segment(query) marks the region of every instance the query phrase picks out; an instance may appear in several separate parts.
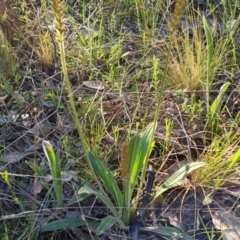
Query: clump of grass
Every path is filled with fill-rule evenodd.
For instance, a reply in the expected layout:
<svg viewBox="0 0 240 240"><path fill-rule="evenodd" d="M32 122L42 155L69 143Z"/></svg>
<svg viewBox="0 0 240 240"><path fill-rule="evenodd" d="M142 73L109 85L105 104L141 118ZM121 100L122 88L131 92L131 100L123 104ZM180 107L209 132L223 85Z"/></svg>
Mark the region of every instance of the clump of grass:
<svg viewBox="0 0 240 240"><path fill-rule="evenodd" d="M174 47L171 53L169 68L169 76L171 80L179 88L190 90L196 90L203 89L204 85L203 83L206 76L207 63L206 62L207 53L203 42L196 28L194 31L194 35L192 39L190 39L188 31L184 31L184 36L180 37L174 39Z"/></svg>
<svg viewBox="0 0 240 240"><path fill-rule="evenodd" d="M240 142L240 131L234 132L231 131L221 136L216 136L213 140L210 146L206 148L202 154L200 155L198 160L207 163L207 165L205 168L201 168L197 171L192 174L192 178L193 182L197 183L204 187L214 188L222 186L228 179L232 177L237 175L237 167L239 166L240 156L240 150L239 146Z"/></svg>
<svg viewBox="0 0 240 240"><path fill-rule="evenodd" d="M48 68L50 68L54 66L54 46L49 32L48 31L44 33L42 32L41 32L37 39L37 45L35 48L35 52L37 56L41 59L42 64Z"/></svg>
<svg viewBox="0 0 240 240"><path fill-rule="evenodd" d="M135 4L134 9L135 12L136 10L136 16L138 24L141 29L143 29L143 34L147 35L148 36L152 36L155 34L158 20L159 16L159 9L161 9L164 4L163 1L158 0L153 3L149 2L147 2L144 0L137 0L133 1Z"/></svg>
<svg viewBox="0 0 240 240"><path fill-rule="evenodd" d="M217 72L220 70L223 65L228 62L228 66L232 60L229 59L228 52L228 45L230 40L224 36L216 38L216 29L210 27L206 19L201 20L200 16L196 18L192 15L192 19L187 19L188 23L191 27L183 29L183 34L176 37L173 41L174 46L171 52L168 76L175 85L179 88L185 89L190 91L195 90L206 90L206 95L207 107L209 104L209 91L210 91ZM204 28L204 35L201 25L201 21ZM198 24L195 23L197 20Z"/></svg>

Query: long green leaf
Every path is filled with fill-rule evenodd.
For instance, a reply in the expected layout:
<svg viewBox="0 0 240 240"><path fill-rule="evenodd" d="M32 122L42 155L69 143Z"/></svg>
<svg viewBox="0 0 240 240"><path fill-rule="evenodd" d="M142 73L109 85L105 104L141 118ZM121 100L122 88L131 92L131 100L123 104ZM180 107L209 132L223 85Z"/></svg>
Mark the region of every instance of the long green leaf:
<svg viewBox="0 0 240 240"><path fill-rule="evenodd" d="M50 143L50 142L43 140L42 144L44 151L49 163L51 172L53 179L53 184L57 202L58 207L62 206L63 192L63 186L61 178L61 171L60 160L60 156L59 152L55 155L51 144Z"/></svg>
<svg viewBox="0 0 240 240"><path fill-rule="evenodd" d="M152 203L155 200L162 194L169 189L177 185L179 185L179 180L181 184L182 183L182 179L186 177L188 174L197 169L206 165L206 163L202 162L193 162L195 163L191 163L184 166L177 171L170 177L159 187L156 190L151 200Z"/></svg>
<svg viewBox="0 0 240 240"><path fill-rule="evenodd" d="M125 223L129 222L131 212L135 210L137 203L130 207L131 205L132 195L133 191L141 170L142 172L138 189L136 197L138 199L142 191L144 180L145 182L145 176L147 168L147 161L150 153L153 146L152 137L154 129L154 123L150 123L146 128L141 135L136 135L131 138L129 144L128 156L129 156L128 166L129 172L129 179L124 179L124 195L125 209L123 218Z"/></svg>
<svg viewBox="0 0 240 240"><path fill-rule="evenodd" d="M91 222L89 221L87 222L83 220L79 219L69 218L64 218L66 219L56 220L55 220L51 222L47 223L47 225L43 225L42 229L41 227L41 232L53 231L64 230L68 228L77 228L77 227L89 225L94 226L99 225L99 223L95 222Z"/></svg>
<svg viewBox="0 0 240 240"><path fill-rule="evenodd" d="M152 123L147 126L147 127L141 136L137 135L131 138L131 139L129 143L129 171L131 178L131 194L136 183L136 181L139 176L140 171L142 168L142 171L146 172L146 165L150 152L151 148L153 145L152 141L151 143L153 128L154 124Z"/></svg>
<svg viewBox="0 0 240 240"><path fill-rule="evenodd" d="M136 197L139 197L139 195L142 189L143 185L144 181L145 183L145 179L147 168L148 160L150 153L151 153L154 146L154 137L155 129L154 127L155 125L152 121L146 128L141 137L141 147L143 162L141 178L139 191L138 192L138 196Z"/></svg>
<svg viewBox="0 0 240 240"><path fill-rule="evenodd" d="M93 189L90 185L86 184L84 184L78 191L78 193L77 193L79 197L87 195L90 196L90 195L94 195L100 199L106 206L106 207L110 209L110 210L113 214L115 217L119 217L120 215L119 213L109 198L105 196Z"/></svg>
<svg viewBox="0 0 240 240"><path fill-rule="evenodd" d="M114 199L117 206L117 207L121 209L123 206L123 195L119 188L117 183L113 175L109 169L97 158L90 152L88 150L87 154L91 164L97 176L100 176L108 190Z"/></svg>
<svg viewBox="0 0 240 240"><path fill-rule="evenodd" d="M142 166L143 161L141 161L142 159L141 143L141 138L139 135L135 135L130 139L129 146L129 164L130 188L129 186L130 191L130 195L132 194L133 188L136 182L136 180L139 175L140 170Z"/></svg>
<svg viewBox="0 0 240 240"><path fill-rule="evenodd" d="M193 240L195 239L189 236L189 235L185 233L180 231L179 229L172 227L143 227L145 228L141 228L141 230L151 232L157 233L161 235L166 236L166 238L167 240L171 239L180 238L186 240Z"/></svg>
<svg viewBox="0 0 240 240"><path fill-rule="evenodd" d="M112 216L108 216L103 219L102 220L100 224L97 229L97 235L99 235L103 233L112 226L117 223L119 224L122 229L126 228L123 222L118 218Z"/></svg>

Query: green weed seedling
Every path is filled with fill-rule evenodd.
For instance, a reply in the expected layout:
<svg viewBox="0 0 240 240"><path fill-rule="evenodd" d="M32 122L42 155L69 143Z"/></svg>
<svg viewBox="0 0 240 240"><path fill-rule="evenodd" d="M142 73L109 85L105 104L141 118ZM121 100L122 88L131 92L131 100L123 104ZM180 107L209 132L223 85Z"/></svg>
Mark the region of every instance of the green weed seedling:
<svg viewBox="0 0 240 240"><path fill-rule="evenodd" d="M25 209L23 202L18 198L14 192L14 191L11 184L9 177L9 173L6 171L2 172L0 172L0 176L7 185L9 188L11 192L11 196L10 194L6 194L0 193L0 195L6 196L14 200L15 203L18 204L20 209L21 209L24 213Z"/></svg>
<svg viewBox="0 0 240 240"><path fill-rule="evenodd" d="M51 197L56 203L59 207L63 205L63 190L61 176L60 158L59 153L55 154L51 145L50 142L44 140L42 144L45 155L47 158L51 172L51 175L53 179L53 187L54 191L52 192L49 184L46 179L46 175L44 173L44 167L35 163L30 161L26 161L26 164L30 167L31 167L33 171L37 174L37 176L40 180L44 186L50 193Z"/></svg>
<svg viewBox="0 0 240 240"><path fill-rule="evenodd" d="M42 144L44 151L45 154L48 160L51 172L53 179L53 184L56 200L58 207L61 207L63 202L63 184L61 178L61 173L60 156L60 152L57 152L57 154L54 153L52 146L50 143L50 142L43 140Z"/></svg>
<svg viewBox="0 0 240 240"><path fill-rule="evenodd" d="M199 157L197 161L201 161L207 163L207 168L203 169L200 169L192 174L191 177L192 181L197 183L206 188L213 189L213 193L218 187L221 187L228 179L235 178L239 175L238 171L240 158L240 150L239 146L240 140L239 135L240 137L240 132L237 131L228 132L220 136L216 136L213 140L210 146L209 145ZM208 195L204 201L207 204L211 202L212 200Z"/></svg>
<svg viewBox="0 0 240 240"><path fill-rule="evenodd" d="M170 136L172 132L173 128L173 124L174 124L173 120L172 120L168 118L166 118L165 121L165 138L163 143L160 143L161 146L163 150L163 153L161 154L165 155L165 153L167 153L170 148L172 144L170 138Z"/></svg>
<svg viewBox="0 0 240 240"><path fill-rule="evenodd" d="M200 116L204 110L203 104L204 102L200 100L198 100L195 93L194 93L190 95L192 96L191 97L190 102L188 98L184 98L184 102L182 106L183 106L183 110L191 116L191 117Z"/></svg>

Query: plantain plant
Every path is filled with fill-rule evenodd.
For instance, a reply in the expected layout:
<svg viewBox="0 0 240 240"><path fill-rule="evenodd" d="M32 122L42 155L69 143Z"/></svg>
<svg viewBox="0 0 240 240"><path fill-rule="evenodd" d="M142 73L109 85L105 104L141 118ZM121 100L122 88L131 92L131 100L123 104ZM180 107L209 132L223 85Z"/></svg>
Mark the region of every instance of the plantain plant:
<svg viewBox="0 0 240 240"><path fill-rule="evenodd" d="M108 191L106 193L100 192L87 182L81 187L77 193L67 204L70 205L83 200L90 195L94 195L102 201L111 212L113 216L108 216L103 219L102 220L97 229L97 234L99 235L105 232L110 227L115 224L122 229L128 229L132 218L139 206L136 204L139 200L143 189L148 163L149 155L154 145L154 141L151 140L151 136L154 132L154 124L151 122L141 134L133 136L128 143L124 143L121 155L121 164L120 168L123 181L122 190L118 185L112 172L108 169L106 165L90 152L87 153L91 164L91 167L99 178L97 181L102 183ZM169 189L178 185L183 184L185 177L194 170L205 165L205 163L199 162L188 164L180 169L175 173L163 184L155 189L152 194L149 204L153 203L159 196ZM173 232L178 230L173 228L172 231ZM163 227L160 231L164 232Z"/></svg>

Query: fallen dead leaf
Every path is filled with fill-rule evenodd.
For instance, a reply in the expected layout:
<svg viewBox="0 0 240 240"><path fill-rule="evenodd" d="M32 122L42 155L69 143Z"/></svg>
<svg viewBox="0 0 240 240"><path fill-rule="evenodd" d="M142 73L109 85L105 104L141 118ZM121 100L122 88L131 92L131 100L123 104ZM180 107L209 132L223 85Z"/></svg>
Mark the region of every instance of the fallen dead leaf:
<svg viewBox="0 0 240 240"><path fill-rule="evenodd" d="M33 153L31 152L27 152L23 153L17 152L13 152L11 153L6 154L2 157L0 157L0 162L9 163L7 164L14 163L15 163L19 161L25 157Z"/></svg>
<svg viewBox="0 0 240 240"><path fill-rule="evenodd" d="M240 238L240 223L234 215L230 212L225 211L221 210L218 210L212 217L213 223L217 229L221 230L223 235L223 240L239 240Z"/></svg>
<svg viewBox="0 0 240 240"><path fill-rule="evenodd" d="M87 88L99 90L104 90L104 86L101 82L97 81L83 81L83 86L87 87Z"/></svg>

